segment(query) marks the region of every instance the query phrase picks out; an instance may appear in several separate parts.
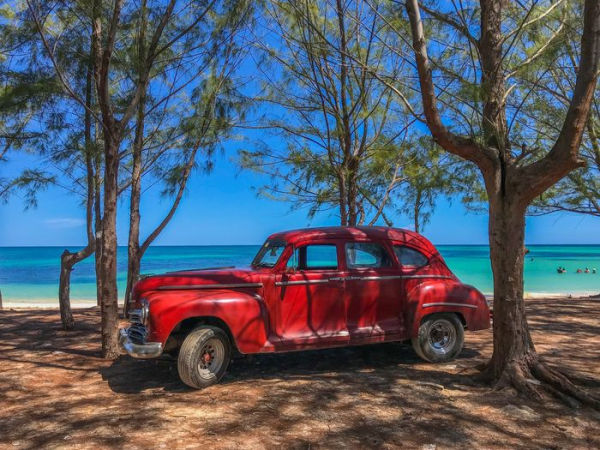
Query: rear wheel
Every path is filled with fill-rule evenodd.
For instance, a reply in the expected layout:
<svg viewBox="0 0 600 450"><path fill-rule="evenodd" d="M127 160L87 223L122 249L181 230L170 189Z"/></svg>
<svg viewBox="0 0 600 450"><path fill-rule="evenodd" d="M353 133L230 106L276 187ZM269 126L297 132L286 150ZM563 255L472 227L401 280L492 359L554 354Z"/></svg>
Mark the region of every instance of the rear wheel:
<svg viewBox="0 0 600 450"><path fill-rule="evenodd" d="M455 358L461 352L464 342L464 330L461 322L457 315L449 313L442 313L432 315L424 319L419 328L418 336L412 339L412 345L416 353L423 359L427 361L436 363L449 361Z"/></svg>
<svg viewBox="0 0 600 450"><path fill-rule="evenodd" d="M200 389L218 383L225 373L231 358L231 345L227 334L220 328L209 326L201 326L190 332L186 337L180 349L178 357L178 372L181 380L187 385L196 389Z"/></svg>

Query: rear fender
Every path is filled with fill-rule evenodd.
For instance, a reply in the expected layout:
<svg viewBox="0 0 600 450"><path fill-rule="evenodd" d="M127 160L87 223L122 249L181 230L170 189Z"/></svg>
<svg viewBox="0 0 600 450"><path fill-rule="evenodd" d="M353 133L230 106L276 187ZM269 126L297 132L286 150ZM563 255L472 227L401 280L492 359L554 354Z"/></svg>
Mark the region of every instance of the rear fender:
<svg viewBox="0 0 600 450"><path fill-rule="evenodd" d="M416 337L423 319L431 314L440 313L456 313L462 320L466 328L472 331L490 328L490 317L488 305L482 293L472 286L463 284L454 280L433 280L416 285L407 295L405 322L411 337Z"/></svg>
<svg viewBox="0 0 600 450"><path fill-rule="evenodd" d="M268 314L261 295L229 290L204 290L200 291L186 290L175 291L155 291L141 295L150 302L150 334L148 340L165 344L168 338L178 324L187 319L200 317L207 318L214 318L226 324L238 350L242 353L253 353L258 351L266 344L268 333Z"/></svg>

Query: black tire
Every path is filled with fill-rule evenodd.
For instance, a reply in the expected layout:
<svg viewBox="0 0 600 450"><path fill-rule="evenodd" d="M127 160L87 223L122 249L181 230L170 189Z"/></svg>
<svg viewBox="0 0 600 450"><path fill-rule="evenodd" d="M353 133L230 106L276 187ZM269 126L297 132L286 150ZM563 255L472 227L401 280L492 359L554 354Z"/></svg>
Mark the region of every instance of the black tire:
<svg viewBox="0 0 600 450"><path fill-rule="evenodd" d="M189 333L184 340L179 352L177 365L180 378L186 385L196 389L201 389L219 382L227 370L231 357L231 344L227 335L221 328L209 326L200 326Z"/></svg>
<svg viewBox="0 0 600 450"><path fill-rule="evenodd" d="M411 339L413 348L419 357L429 362L436 363L447 362L452 360L457 357L462 350L464 343L464 329L462 323L456 314L448 313L439 313L426 317L422 322L419 328L418 336Z"/></svg>

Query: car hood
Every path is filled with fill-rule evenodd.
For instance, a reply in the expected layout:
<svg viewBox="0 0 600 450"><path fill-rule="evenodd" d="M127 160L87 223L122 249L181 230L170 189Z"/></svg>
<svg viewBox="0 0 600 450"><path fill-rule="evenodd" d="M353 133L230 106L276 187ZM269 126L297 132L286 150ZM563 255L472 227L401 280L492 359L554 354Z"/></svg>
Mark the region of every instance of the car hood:
<svg viewBox="0 0 600 450"><path fill-rule="evenodd" d="M255 288L260 287L261 276L265 271L260 269L256 270L248 267L237 268L233 267L220 268L199 269L180 271L148 276L140 280L135 287L135 293L138 294L149 291L160 290L195 289L214 289Z"/></svg>

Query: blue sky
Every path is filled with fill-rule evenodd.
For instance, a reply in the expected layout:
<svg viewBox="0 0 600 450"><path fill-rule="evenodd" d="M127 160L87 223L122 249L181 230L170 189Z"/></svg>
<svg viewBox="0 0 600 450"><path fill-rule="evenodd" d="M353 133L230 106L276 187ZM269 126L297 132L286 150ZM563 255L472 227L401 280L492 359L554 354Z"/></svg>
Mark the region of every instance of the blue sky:
<svg viewBox="0 0 600 450"><path fill-rule="evenodd" d="M242 172L233 161L241 144L235 141L226 145L227 151L215 158L215 168L211 174L195 173L189 184L187 193L173 219L156 241L156 245L259 244L271 233L282 230L310 226L338 225L338 218L330 214L321 214L309 221L306 209L291 211L290 204L257 197L255 189L269 180L250 172ZM0 204L0 246L82 246L85 240L84 212L79 199L56 186L39 194L39 205L36 209L24 210L24 203L18 195L13 196L8 204ZM441 199L423 234L436 244L487 244L487 216L466 211L458 199L451 203ZM526 240L527 244L600 244L600 220L592 217L563 213L527 218ZM170 205L169 201L161 198L158 188L145 193L143 198L141 236L147 235L161 219ZM0 164L0 177L9 179L29 167L34 168L40 163L33 156L20 153L8 154L9 162ZM128 212L127 195L119 204L118 219L118 238L121 245L127 244ZM410 228L412 224L409 218L390 214L395 226ZM244 76L255 72L254 62L247 60L241 68ZM274 145L286 145L281 141L270 141ZM274 108L270 105L269 112L274 113ZM254 132L262 138L261 132Z"/></svg>
<svg viewBox="0 0 600 450"><path fill-rule="evenodd" d="M337 219L334 215L323 214L309 221L306 210L290 211L289 204L258 197L254 189L266 181L251 172L241 172L232 161L236 149L217 157L214 171L209 175L196 173L177 213L162 235L155 241L156 245L259 244L270 233L281 230L309 226L337 225ZM0 205L0 246L80 246L85 241L84 212L77 198L59 188L51 188L40 194L38 208L25 211L23 201L17 196L12 197L8 204ZM436 244L487 244L487 215L467 212L458 201L450 203L441 200L431 221L423 233ZM530 244L600 244L600 224L598 219L573 214L559 213L540 217L529 217L527 224L526 242ZM148 192L142 204L142 236L149 232L164 215L169 203L161 198L157 190ZM35 163L35 159L28 155L13 154L9 163L0 167L3 178L17 174L22 168ZM118 235L120 245L126 244L128 206L124 198L120 203L118 219ZM393 216L395 226L410 228L411 222L407 217Z"/></svg>

